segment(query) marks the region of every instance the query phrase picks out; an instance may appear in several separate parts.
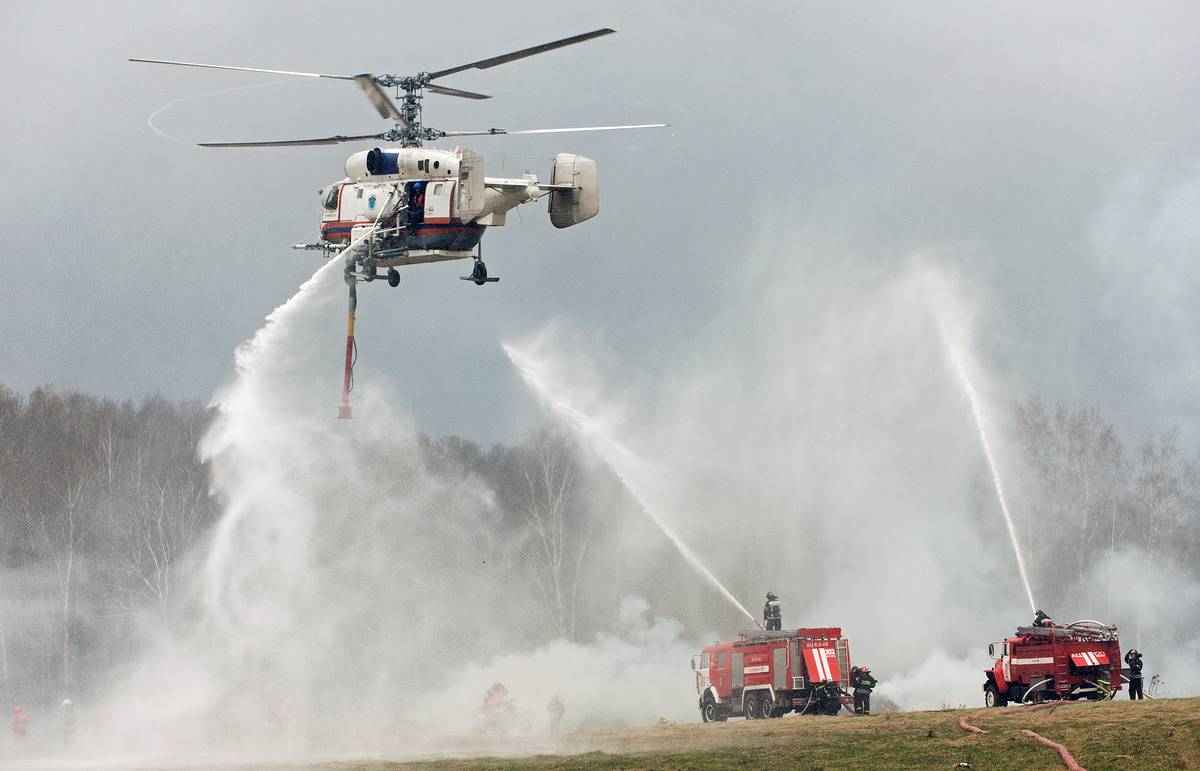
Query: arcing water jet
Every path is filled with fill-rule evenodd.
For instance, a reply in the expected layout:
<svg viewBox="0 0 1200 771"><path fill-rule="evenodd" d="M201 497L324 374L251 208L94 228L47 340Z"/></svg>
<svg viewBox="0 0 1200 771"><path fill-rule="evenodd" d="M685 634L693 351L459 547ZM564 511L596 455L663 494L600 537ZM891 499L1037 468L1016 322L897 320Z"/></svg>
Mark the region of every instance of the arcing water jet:
<svg viewBox="0 0 1200 771"><path fill-rule="evenodd" d="M968 399L982 446L991 474L993 484L1006 525L1024 588L1032 611L1037 610L1026 568L1005 494L1000 474L992 450L987 431L980 398L967 372L964 362L965 355L948 330L944 316L939 314L937 318L938 325L947 355L953 365L958 381Z"/></svg>
<svg viewBox="0 0 1200 771"><path fill-rule="evenodd" d="M636 479L638 468L645 465L630 450L613 438L610 431L598 421L581 412L569 402L555 393L562 389L551 388L544 367L539 366L532 356L503 341L502 347L529 387L574 429L583 438L588 441L593 450L607 464L638 503L640 508L674 545L684 559L741 612L761 628L761 624L708 569L688 546L660 517L655 507L651 506Z"/></svg>

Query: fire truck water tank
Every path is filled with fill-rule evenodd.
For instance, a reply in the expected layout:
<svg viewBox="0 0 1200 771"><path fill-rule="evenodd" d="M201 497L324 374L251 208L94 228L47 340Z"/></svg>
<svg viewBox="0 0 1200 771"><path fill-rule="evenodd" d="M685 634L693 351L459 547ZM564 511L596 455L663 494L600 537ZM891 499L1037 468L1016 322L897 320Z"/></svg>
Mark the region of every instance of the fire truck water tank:
<svg viewBox="0 0 1200 771"><path fill-rule="evenodd" d="M552 223L556 228L566 228L596 216L599 210L598 179L597 165L595 161L579 155L560 153L555 158L551 176L551 184L560 185L572 185L573 190L552 190L548 213Z"/></svg>

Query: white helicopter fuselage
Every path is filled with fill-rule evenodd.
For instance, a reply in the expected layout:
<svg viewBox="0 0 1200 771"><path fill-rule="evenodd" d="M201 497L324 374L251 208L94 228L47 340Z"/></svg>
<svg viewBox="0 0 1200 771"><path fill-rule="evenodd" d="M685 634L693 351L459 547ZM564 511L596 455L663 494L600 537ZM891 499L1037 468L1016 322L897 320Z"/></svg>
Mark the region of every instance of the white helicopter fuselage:
<svg viewBox="0 0 1200 771"><path fill-rule="evenodd" d="M322 189L321 240L333 248L368 237L372 244L355 258L382 267L471 258L487 226L504 226L507 212L522 204L539 199L544 192L551 193L550 214L553 225L560 228L569 227L598 214L598 187L595 161L565 152L554 157L550 182L541 184L533 173L517 178L485 178L483 157L469 150L413 147L367 150L355 154L346 161L346 178Z"/></svg>

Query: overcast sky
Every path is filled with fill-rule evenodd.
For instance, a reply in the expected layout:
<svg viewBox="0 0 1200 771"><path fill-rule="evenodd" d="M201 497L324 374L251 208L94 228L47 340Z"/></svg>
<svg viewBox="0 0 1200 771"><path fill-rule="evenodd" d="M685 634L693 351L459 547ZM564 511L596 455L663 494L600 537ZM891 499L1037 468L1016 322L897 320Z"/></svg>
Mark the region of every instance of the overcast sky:
<svg viewBox="0 0 1200 771"><path fill-rule="evenodd" d="M457 279L468 263L407 268L400 289L374 284L359 291L359 377L387 384L424 430L492 441L524 431L539 413L496 342L557 322L591 334L631 382L652 382L709 319L730 312L728 286L743 279L747 251L776 250L781 272L800 237L835 243L887 269L919 250L950 250L985 299L977 335L982 363L1015 394L1098 405L1133 433L1196 423L1200 352L1200 217L1200 5L1191 2L917 3L509 3L400 4L206 1L202 3L20 3L7 6L1 197L7 246L0 276L0 383L22 392L46 383L120 397L207 397L231 375L232 353L320 262L287 246L313 237L319 218L317 188L339 179L351 147L209 151L159 137L146 118L174 99L251 84L277 83L179 103L156 118L160 129L185 141L273 139L386 129L356 89L346 83L130 64L133 56L312 71L409 73L442 68L606 25L621 34L485 71L457 73L444 84L494 94L488 103L427 96L426 125L447 129L668 122L672 129L621 134L480 138L469 145L486 156L488 174L547 173L554 152L576 151L600 162L601 216L568 231L551 228L543 204L528 206L483 240L489 269L503 281L481 288ZM343 316L330 317L328 382L331 415L339 396Z"/></svg>

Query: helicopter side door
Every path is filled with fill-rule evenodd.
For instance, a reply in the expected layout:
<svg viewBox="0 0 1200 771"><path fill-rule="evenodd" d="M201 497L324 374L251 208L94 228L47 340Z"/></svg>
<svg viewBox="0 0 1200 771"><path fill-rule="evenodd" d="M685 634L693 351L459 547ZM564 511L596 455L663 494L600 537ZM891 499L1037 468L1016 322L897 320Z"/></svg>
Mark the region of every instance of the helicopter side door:
<svg viewBox="0 0 1200 771"><path fill-rule="evenodd" d="M455 185L454 181L447 180L445 181L432 181L427 184L425 194L424 224L449 224L451 215L451 203Z"/></svg>

